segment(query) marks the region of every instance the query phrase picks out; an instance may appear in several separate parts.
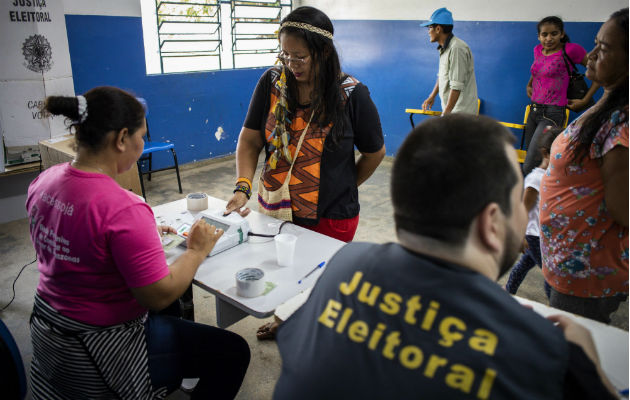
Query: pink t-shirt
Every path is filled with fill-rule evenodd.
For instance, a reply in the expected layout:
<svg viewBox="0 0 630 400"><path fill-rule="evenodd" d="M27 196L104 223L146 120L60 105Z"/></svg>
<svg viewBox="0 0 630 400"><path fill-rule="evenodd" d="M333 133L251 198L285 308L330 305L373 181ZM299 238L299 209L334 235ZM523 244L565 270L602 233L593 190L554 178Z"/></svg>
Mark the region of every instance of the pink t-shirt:
<svg viewBox="0 0 630 400"><path fill-rule="evenodd" d="M544 55L542 52L543 47L539 44L534 49L534 61L530 69L532 77L532 93L531 100L536 103L548 105L565 106L568 104L567 97L567 92L569 81L569 74L563 58L563 52L561 50L549 55ZM566 52L569 57L576 65L581 63L586 54L586 50L580 45L573 43L566 43L565 48ZM571 63L567 63L571 69L572 69Z"/></svg>
<svg viewBox="0 0 630 400"><path fill-rule="evenodd" d="M130 288L146 286L167 276L169 271L151 208L136 195L123 189L111 178L104 174L85 172L72 167L67 163L54 166L41 173L30 185L26 206L30 222L30 234L37 254L40 279L37 291L48 303L63 315L81 322L99 326L107 326L117 324L137 318L147 311L133 298Z"/></svg>

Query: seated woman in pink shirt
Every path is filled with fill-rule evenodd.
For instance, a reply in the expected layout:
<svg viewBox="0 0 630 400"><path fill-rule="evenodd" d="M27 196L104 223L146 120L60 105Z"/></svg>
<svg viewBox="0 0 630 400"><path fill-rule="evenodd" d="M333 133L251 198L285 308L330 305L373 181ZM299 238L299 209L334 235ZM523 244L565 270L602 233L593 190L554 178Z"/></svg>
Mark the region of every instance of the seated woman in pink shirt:
<svg viewBox="0 0 630 400"><path fill-rule="evenodd" d="M567 91L569 83L569 69L573 69L573 64L581 64L586 66L586 50L578 44L569 42L569 38L564 29L563 21L559 17L551 16L542 19L537 26L540 44L534 47L534 61L531 67L531 76L527 86L527 94L531 100L530 111L525 130L525 149L537 149L539 139L545 127L550 126L561 128L565 122L566 108L576 111L581 111L586 107L595 92L599 87L598 83L593 83L587 94L581 99L567 99ZM539 151L532 151L527 153L522 172L526 175L539 165L542 160ZM571 62L565 61L565 55L569 58Z"/></svg>
<svg viewBox="0 0 630 400"><path fill-rule="evenodd" d="M34 399L101 398L135 399L161 397L179 387L183 378L201 378L191 398L232 398L237 394L249 362L249 349L245 340L232 332L176 318L146 312L161 310L179 298L189 286L198 268L223 232L200 220L192 226L186 252L168 266L162 249L159 231L173 228L157 227L151 208L138 196L120 187L114 179L134 165L143 151L146 128L144 107L130 94L114 87L97 87L78 97L48 96L43 109L54 115L63 115L68 118L78 147L76 160L53 166L40 174L30 185L26 204L30 223L30 233L37 255L40 275L31 322L33 353L31 369L31 388Z"/></svg>

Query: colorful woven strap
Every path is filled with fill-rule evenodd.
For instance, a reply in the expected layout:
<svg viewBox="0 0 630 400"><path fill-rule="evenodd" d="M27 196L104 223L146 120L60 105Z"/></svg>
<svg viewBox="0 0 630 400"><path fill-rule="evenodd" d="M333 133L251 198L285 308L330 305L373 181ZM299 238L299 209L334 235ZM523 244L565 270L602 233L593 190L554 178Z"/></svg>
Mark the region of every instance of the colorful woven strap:
<svg viewBox="0 0 630 400"><path fill-rule="evenodd" d="M251 198L251 189L247 187L242 185L237 185L233 192L234 193L239 192L243 192L246 196L248 200Z"/></svg>

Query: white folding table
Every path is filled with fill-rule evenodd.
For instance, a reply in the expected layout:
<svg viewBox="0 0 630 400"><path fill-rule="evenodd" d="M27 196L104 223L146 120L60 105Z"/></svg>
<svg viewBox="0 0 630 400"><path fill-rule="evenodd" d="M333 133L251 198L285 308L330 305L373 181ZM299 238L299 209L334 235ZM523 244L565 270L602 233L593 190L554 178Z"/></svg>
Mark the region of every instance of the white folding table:
<svg viewBox="0 0 630 400"><path fill-rule="evenodd" d="M300 284L297 282L321 262L329 260L344 244L343 242L292 224L288 224L282 229L282 233L291 233L298 236L293 267L279 267L276 260L275 244L271 238L261 239L254 237L249 241L206 259L199 268L194 280L195 284L216 296L217 326L224 328L251 314L259 319L271 316L279 305L283 305L278 311L279 318L286 319L307 299L310 290L322 272L323 268L317 270ZM570 314L527 299L516 297L521 303L532 306L535 311L545 316L553 314L567 314L590 330L598 351L602 367L615 386L620 389L628 388L629 372L628 355L629 349L628 332L602 323ZM235 275L238 270L249 267L256 267L265 271L265 280L277 286L268 293L254 298L243 298L236 294ZM186 199L157 206L153 209L158 224L175 226L187 216L197 215L186 210ZM253 211L247 217L253 233L270 234L278 233L281 221ZM225 201L209 197L209 210L225 209ZM170 264L185 250L179 247L167 252L167 259Z"/></svg>
<svg viewBox="0 0 630 400"><path fill-rule="evenodd" d="M534 301L515 296L513 297L521 303L532 307L534 311L545 317L552 315L562 314L570 317L580 324L586 327L590 331L597 349L601 364L604 371L613 385L621 391L628 388L629 376L629 332L624 330L589 319L585 318L559 310ZM310 293L310 289L294 297L278 307L276 311L276 316L282 320L286 320L291 315L307 300Z"/></svg>
<svg viewBox="0 0 630 400"><path fill-rule="evenodd" d="M272 315L277 306L313 286L324 268L320 268L299 284L297 282L323 261L327 261L346 243L292 224L287 224L282 228L282 232L295 234L297 238L293 267L281 267L277 265L275 244L271 238L250 237L248 241L206 259L201 265L196 274L193 283L216 296L216 305L217 325L223 329L249 315L259 318L264 318ZM236 292L235 274L240 270L249 267L261 268L265 274L264 281L276 286L266 294L252 298L240 297ZM186 199L176 201L153 207L154 214L158 225L167 225L175 227L191 215L196 216L197 212L188 212L186 206ZM252 233L267 234L277 234L282 221L253 211L247 217ZM208 210L225 210L226 201L210 197ZM166 252L169 264L185 251L181 246Z"/></svg>
<svg viewBox="0 0 630 400"><path fill-rule="evenodd" d="M578 323L586 327L590 331L597 350L602 368L614 386L620 390L628 389L629 380L629 333L627 331L586 318L582 317L556 309L534 301L514 296L520 303L533 307L533 310L545 317L559 314L569 316Z"/></svg>

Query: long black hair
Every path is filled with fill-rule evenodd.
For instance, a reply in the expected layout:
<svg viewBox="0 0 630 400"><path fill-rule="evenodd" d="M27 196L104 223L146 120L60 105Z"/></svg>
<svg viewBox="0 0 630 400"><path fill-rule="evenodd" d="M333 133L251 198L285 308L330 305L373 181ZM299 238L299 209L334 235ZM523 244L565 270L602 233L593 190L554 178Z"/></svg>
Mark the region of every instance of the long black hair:
<svg viewBox="0 0 630 400"><path fill-rule="evenodd" d="M333 143L338 143L343 135L343 129L345 124L343 99L340 90L340 82L343 77L338 54L332 40L320 34L296 27L283 27L278 34L292 35L305 41L310 52L313 64L312 72L314 76L314 89L311 101L311 105L315 113L313 118L321 127L332 123L333 127L331 132ZM281 23L290 21L306 23L334 34L334 28L330 19L321 11L313 7L305 6L297 8L284 18ZM297 82L290 72L287 76L287 98L290 112L294 112L298 104L298 93Z"/></svg>
<svg viewBox="0 0 630 400"><path fill-rule="evenodd" d="M577 136L574 140L575 144L573 149L571 161L580 163L582 159L588 155L595 136L604 123L609 120L613 113L628 107L629 99L628 92L629 88L628 81L628 77L624 82L613 89L604 100L601 106L596 106L596 110L585 118ZM629 23L628 8L624 8L612 14L610 19L623 33L622 37L625 41L624 48L628 54L628 43ZM628 70L627 62L624 69ZM626 62L628 58L626 55Z"/></svg>
<svg viewBox="0 0 630 400"><path fill-rule="evenodd" d="M541 27L545 24L551 24L556 26L564 35L561 39L561 43L566 43L570 42L569 36L564 29L564 24L561 18L554 16L549 16L544 18L538 22L537 27L538 34L540 34Z"/></svg>
<svg viewBox="0 0 630 400"><path fill-rule="evenodd" d="M104 86L93 88L84 94L87 104L87 117L82 121L79 112L79 102L77 97L63 96L48 96L42 109L53 115L65 115L69 121L69 126L75 133L75 139L78 146L94 151L100 150L105 144L105 138L109 132L113 131L117 132L124 128L128 129L131 136L140 128L145 117L145 110L141 103L131 94L116 87Z"/></svg>

